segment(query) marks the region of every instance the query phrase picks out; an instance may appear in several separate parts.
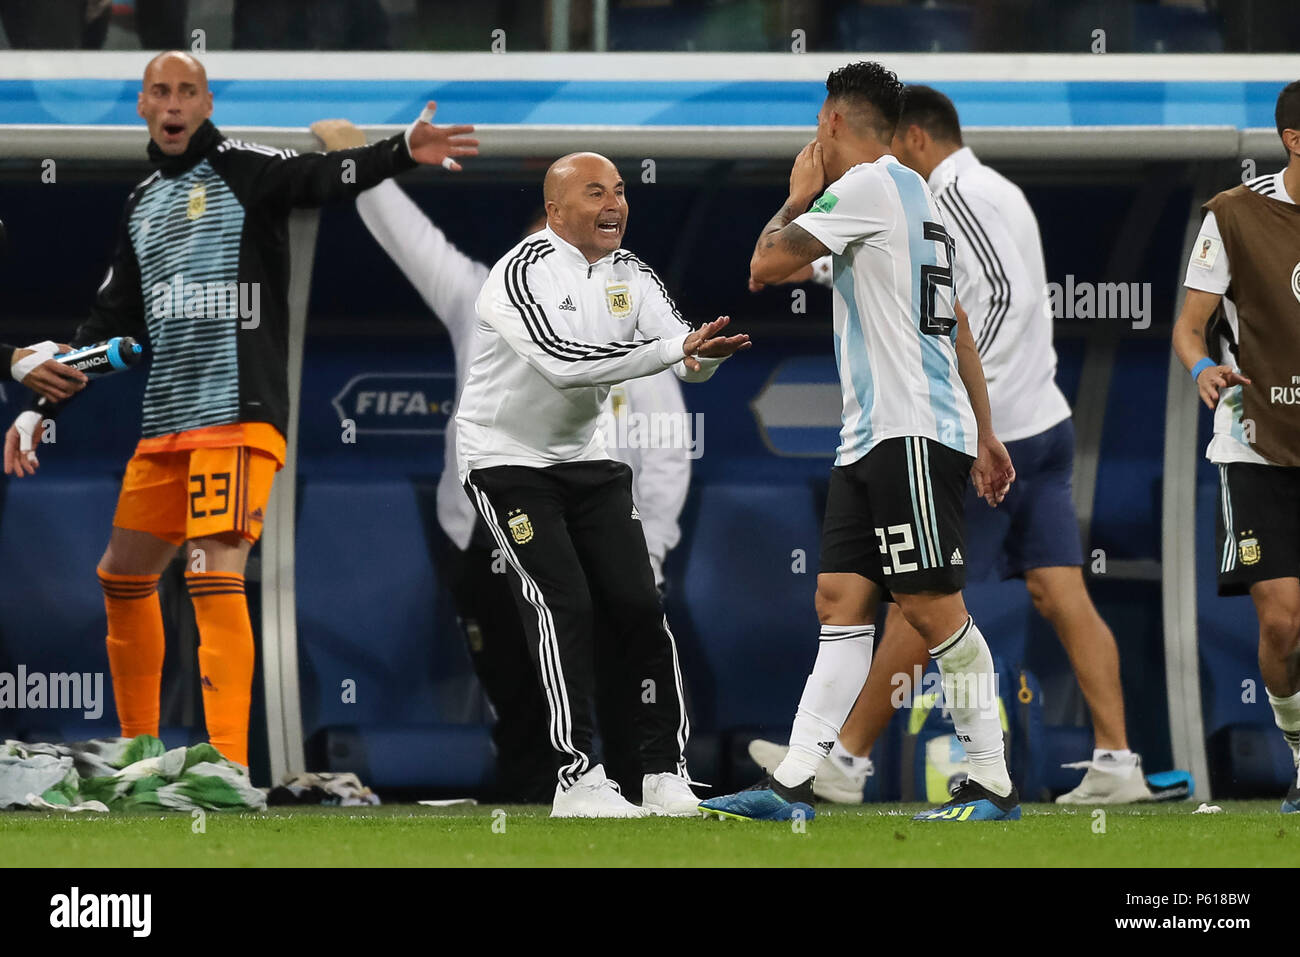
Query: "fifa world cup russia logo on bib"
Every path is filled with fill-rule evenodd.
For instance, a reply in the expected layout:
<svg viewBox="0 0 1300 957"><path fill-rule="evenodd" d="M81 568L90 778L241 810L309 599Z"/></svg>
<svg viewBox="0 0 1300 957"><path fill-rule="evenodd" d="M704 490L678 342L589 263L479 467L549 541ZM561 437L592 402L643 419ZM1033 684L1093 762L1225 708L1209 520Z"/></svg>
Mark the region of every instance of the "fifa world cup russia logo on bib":
<svg viewBox="0 0 1300 957"><path fill-rule="evenodd" d="M1300 263L1297 263L1291 277L1291 290L1297 299L1300 300Z"/></svg>
<svg viewBox="0 0 1300 957"><path fill-rule="evenodd" d="M202 182L192 187L188 195L187 218L192 221L201 217L206 210L206 187Z"/></svg>
<svg viewBox="0 0 1300 957"><path fill-rule="evenodd" d="M511 514L508 520L508 526L515 544L525 544L534 538L534 530L527 513Z"/></svg>
<svg viewBox="0 0 1300 957"><path fill-rule="evenodd" d="M617 318L624 318L631 314L632 309L629 286L623 283L617 284L608 284L606 288L607 303L610 313Z"/></svg>

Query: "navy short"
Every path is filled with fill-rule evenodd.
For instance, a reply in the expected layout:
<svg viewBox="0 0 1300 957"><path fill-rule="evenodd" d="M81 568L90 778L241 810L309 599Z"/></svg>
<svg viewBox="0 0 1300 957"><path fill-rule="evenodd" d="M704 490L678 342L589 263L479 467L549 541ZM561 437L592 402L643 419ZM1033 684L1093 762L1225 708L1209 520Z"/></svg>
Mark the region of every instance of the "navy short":
<svg viewBox="0 0 1300 957"><path fill-rule="evenodd" d="M904 594L931 592L946 594L960 591L965 583L965 566L962 509L964 486L970 483L971 457L926 437L910 436L882 440L859 461L832 468L822 532L819 571L823 573L855 573L881 586L883 600L891 601L893 592Z"/></svg>
<svg viewBox="0 0 1300 957"><path fill-rule="evenodd" d="M994 509L976 495L972 485L967 488L965 507L968 574L971 580L991 578L1005 579L1023 577L1026 570L1042 567L1081 566L1083 560L1078 523L1072 499L1074 431L1071 417L1065 419L1045 432L1006 444L1016 471L1016 479L1004 501Z"/></svg>
<svg viewBox="0 0 1300 957"><path fill-rule="evenodd" d="M1221 596L1246 595L1254 583L1275 579L1300 577L1300 468L1235 462L1220 465L1220 498L1216 524L1216 559L1218 563L1218 592Z"/></svg>

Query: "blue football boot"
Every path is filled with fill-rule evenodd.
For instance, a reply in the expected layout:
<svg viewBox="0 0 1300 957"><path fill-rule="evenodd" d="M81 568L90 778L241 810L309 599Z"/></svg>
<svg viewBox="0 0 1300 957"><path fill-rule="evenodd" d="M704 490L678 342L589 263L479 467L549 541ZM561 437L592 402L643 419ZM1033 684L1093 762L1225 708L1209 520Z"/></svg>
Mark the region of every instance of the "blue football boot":
<svg viewBox="0 0 1300 957"><path fill-rule="evenodd" d="M1019 820L1021 816L1018 792L1014 786L1008 796L1000 797L983 786L969 779L965 779L954 788L950 800L940 807L918 813L912 820L950 822Z"/></svg>
<svg viewBox="0 0 1300 957"><path fill-rule="evenodd" d="M698 809L706 816L715 816L721 819L787 821L799 816L805 821L814 819L815 812L812 806L814 799L811 779L794 788L787 788L769 776L755 785L740 792L711 798L701 802Z"/></svg>

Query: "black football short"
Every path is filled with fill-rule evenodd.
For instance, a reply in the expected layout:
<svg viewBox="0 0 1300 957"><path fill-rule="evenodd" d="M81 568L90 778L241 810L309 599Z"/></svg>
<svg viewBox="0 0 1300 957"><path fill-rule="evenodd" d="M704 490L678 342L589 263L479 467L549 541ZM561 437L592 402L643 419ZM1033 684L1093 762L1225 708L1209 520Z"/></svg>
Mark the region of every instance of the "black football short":
<svg viewBox="0 0 1300 957"><path fill-rule="evenodd" d="M1300 468L1243 463L1220 464L1220 489L1216 525L1216 559L1218 566L1218 593L1223 596L1248 594L1250 585L1265 580L1300 576Z"/></svg>
<svg viewBox="0 0 1300 957"><path fill-rule="evenodd" d="M957 592L965 585L964 494L973 458L929 438L911 436L883 440L858 461L832 469L821 542L820 572L852 572L868 578L890 593Z"/></svg>

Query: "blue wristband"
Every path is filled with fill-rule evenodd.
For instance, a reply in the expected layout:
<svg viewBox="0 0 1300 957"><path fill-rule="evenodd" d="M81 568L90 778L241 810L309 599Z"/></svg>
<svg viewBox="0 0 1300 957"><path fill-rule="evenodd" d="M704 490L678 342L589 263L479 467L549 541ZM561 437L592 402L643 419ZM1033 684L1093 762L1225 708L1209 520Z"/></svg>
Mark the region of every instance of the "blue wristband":
<svg viewBox="0 0 1300 957"><path fill-rule="evenodd" d="M1208 357L1206 357L1197 362L1190 371L1191 376L1195 382L1198 380L1199 376L1205 369L1214 367L1216 363Z"/></svg>

